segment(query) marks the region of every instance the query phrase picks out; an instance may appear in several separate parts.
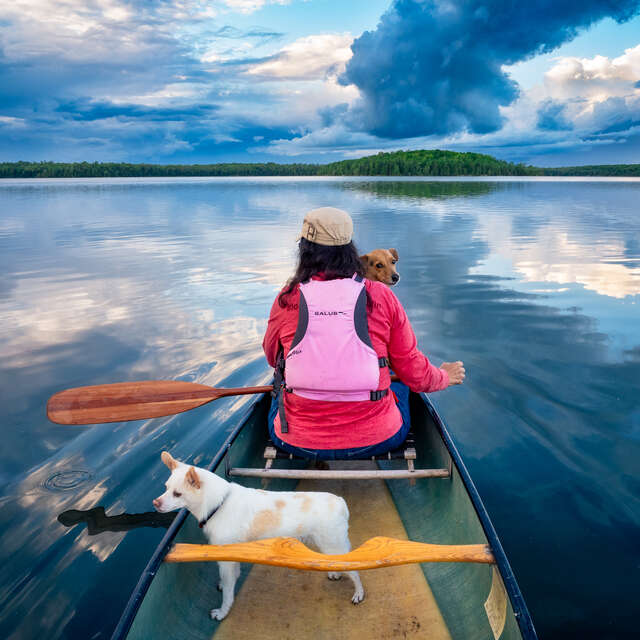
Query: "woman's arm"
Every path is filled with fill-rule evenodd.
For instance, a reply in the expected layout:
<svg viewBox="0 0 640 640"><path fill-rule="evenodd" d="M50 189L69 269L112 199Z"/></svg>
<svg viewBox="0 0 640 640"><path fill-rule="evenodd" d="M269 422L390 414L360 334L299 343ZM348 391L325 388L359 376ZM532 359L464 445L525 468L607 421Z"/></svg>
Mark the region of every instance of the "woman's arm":
<svg viewBox="0 0 640 640"><path fill-rule="evenodd" d="M420 392L424 391L428 392L442 390L453 384L460 384L464 378L464 370L462 362L452 363L445 363L439 368L430 363L428 359L418 348L415 335L405 311L396 297L392 294L392 301L390 335L388 346L390 363L393 370L412 391Z"/></svg>
<svg viewBox="0 0 640 640"><path fill-rule="evenodd" d="M268 363L271 367L275 367L277 355L280 347L279 332L281 324L283 311L278 302L277 297L272 306L265 335L262 346Z"/></svg>

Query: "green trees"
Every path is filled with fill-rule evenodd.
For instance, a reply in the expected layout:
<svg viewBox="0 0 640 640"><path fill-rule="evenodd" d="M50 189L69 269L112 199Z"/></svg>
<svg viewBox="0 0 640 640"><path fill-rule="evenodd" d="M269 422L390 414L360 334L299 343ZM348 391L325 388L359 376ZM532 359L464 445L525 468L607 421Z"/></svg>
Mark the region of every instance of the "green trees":
<svg viewBox="0 0 640 640"><path fill-rule="evenodd" d="M346 160L319 166L319 174L324 175L414 176L517 175L531 175L536 169L499 160L488 155L473 153L462 153L439 150L418 150L416 151L401 151L386 153L381 152L376 155L353 160Z"/></svg>
<svg viewBox="0 0 640 640"><path fill-rule="evenodd" d="M542 168L500 160L488 155L469 152L462 153L435 149L428 150L381 152L376 155L324 164L230 163L173 165L85 162L75 163L40 162L0 162L0 178L116 177L185 177L208 176L518 176L536 175L569 176L640 176L640 165L600 165L576 167Z"/></svg>
<svg viewBox="0 0 640 640"><path fill-rule="evenodd" d="M20 162L8 163L0 163L0 178L24 178L93 177L176 177L209 176L275 176L316 175L316 165L300 164L281 165L274 163L224 163L204 165L166 165L115 163L88 163Z"/></svg>

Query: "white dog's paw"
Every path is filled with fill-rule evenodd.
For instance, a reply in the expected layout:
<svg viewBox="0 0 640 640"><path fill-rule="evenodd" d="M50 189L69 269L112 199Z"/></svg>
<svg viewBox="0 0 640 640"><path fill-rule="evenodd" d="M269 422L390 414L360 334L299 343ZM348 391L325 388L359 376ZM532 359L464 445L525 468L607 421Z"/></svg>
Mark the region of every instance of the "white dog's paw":
<svg viewBox="0 0 640 640"><path fill-rule="evenodd" d="M365 595L363 590L356 590L352 598L352 602L355 606L356 605L360 603L364 600Z"/></svg>
<svg viewBox="0 0 640 640"><path fill-rule="evenodd" d="M327 578L330 580L334 581L339 580L342 578L342 573L330 572L327 574Z"/></svg>
<svg viewBox="0 0 640 640"><path fill-rule="evenodd" d="M210 612L210 617L214 620L219 620L217 621L223 620L226 616L228 612L220 608L218 609L212 609Z"/></svg>

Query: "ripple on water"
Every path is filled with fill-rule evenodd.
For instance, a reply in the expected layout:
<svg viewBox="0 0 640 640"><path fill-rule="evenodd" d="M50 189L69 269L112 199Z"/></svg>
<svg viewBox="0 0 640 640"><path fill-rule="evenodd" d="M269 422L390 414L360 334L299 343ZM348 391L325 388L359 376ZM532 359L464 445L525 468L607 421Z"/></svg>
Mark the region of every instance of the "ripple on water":
<svg viewBox="0 0 640 640"><path fill-rule="evenodd" d="M58 472L50 476L43 484L45 488L51 491L68 491L73 489L92 478L92 474L88 471L84 470L71 470L67 471Z"/></svg>

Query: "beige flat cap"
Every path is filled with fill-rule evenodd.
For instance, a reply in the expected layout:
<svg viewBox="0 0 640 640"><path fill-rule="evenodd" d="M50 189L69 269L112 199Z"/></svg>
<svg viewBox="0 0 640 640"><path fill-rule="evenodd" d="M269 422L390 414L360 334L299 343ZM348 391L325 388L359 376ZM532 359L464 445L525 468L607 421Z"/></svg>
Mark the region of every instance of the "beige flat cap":
<svg viewBox="0 0 640 640"><path fill-rule="evenodd" d="M339 246L348 244L351 242L353 234L353 223L351 218L348 213L340 209L332 207L322 207L310 211L306 214L303 222L301 234L298 236L298 240L302 238L314 243L327 246Z"/></svg>

